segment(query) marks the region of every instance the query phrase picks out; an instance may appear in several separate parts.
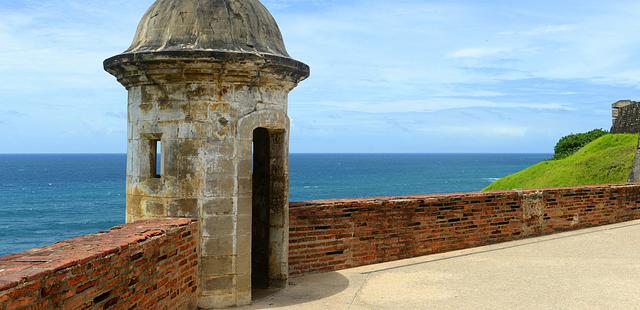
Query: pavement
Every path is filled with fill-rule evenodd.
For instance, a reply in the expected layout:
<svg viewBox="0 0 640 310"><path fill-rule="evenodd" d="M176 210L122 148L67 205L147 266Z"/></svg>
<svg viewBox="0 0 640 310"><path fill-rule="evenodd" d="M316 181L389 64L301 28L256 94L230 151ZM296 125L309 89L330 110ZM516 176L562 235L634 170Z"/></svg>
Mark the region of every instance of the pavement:
<svg viewBox="0 0 640 310"><path fill-rule="evenodd" d="M342 271L307 275L291 279L289 287L256 300L253 305L244 309L425 309L640 309L640 221L629 222L476 248L356 268Z"/></svg>

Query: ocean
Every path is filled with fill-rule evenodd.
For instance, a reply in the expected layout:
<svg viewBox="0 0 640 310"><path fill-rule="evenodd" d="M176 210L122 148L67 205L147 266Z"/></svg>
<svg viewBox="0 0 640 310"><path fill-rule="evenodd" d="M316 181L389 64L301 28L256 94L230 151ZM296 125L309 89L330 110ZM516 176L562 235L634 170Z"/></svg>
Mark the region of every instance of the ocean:
<svg viewBox="0 0 640 310"><path fill-rule="evenodd" d="M126 156L122 154L103 155L0 155L0 256L107 229L124 222L125 206L125 178ZM497 179L549 158L551 154L291 154L290 159L290 201L299 201L338 198L350 198L478 191Z"/></svg>

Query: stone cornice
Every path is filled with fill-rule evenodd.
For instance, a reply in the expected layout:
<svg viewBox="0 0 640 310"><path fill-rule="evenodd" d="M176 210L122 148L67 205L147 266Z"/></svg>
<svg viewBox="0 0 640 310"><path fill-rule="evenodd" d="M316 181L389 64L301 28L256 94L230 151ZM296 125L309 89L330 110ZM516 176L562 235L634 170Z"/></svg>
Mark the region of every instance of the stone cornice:
<svg viewBox="0 0 640 310"><path fill-rule="evenodd" d="M121 84L128 88L132 86L157 83L159 81L205 81L209 80L236 83L265 84L275 84L288 83L293 87L308 77L311 69L305 64L293 59L274 55L217 51L165 51L163 52L125 53L104 60L104 69L116 77Z"/></svg>

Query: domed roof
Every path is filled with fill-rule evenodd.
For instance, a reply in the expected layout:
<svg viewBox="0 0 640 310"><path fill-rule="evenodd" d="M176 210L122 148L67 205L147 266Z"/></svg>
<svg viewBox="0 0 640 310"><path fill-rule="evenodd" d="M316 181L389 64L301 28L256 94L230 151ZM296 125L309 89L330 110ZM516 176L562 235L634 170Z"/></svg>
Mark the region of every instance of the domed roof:
<svg viewBox="0 0 640 310"><path fill-rule="evenodd" d="M259 0L157 0L149 9L140 22L132 45L125 53L184 51L217 51L240 52L258 54L268 54L290 58L285 48L281 33L273 17Z"/></svg>

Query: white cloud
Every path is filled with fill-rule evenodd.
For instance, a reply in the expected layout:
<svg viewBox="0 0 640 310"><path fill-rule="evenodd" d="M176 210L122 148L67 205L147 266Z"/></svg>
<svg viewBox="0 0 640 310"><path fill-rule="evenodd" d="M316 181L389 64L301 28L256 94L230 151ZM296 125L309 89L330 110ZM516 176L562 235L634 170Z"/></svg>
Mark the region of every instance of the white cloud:
<svg viewBox="0 0 640 310"><path fill-rule="evenodd" d="M504 54L511 52L511 49L505 48L485 48L479 47L481 48L468 48L457 50L449 54L449 58L479 58L499 55Z"/></svg>
<svg viewBox="0 0 640 310"><path fill-rule="evenodd" d="M529 30L521 31L509 31L499 32L500 35L520 36L524 35L525 36L534 36L555 34L562 33L571 32L579 29L578 25L572 24L559 24L555 25L547 25L539 26Z"/></svg>
<svg viewBox="0 0 640 310"><path fill-rule="evenodd" d="M42 4L25 2L18 6L21 9L7 10L0 5L0 58L5 60L0 63L3 75L0 79L0 88L8 90L41 91L45 89L96 89L105 87L104 83L109 77L102 69L102 60L124 50L131 40L139 17L126 18L143 13L146 5L138 2L138 11L131 11L134 7L119 0L102 2L69 0L67 1L53 1ZM126 8L121 15L106 7Z"/></svg>
<svg viewBox="0 0 640 310"><path fill-rule="evenodd" d="M439 99L417 100L406 100L379 102L349 101L321 102L312 103L313 106L330 107L337 110L341 110L353 112L378 114L399 113L429 113L457 109L476 109L481 108L504 109L524 109L535 110L558 111L570 111L574 109L568 105L557 103L520 103L496 102L484 100L449 98L443 98Z"/></svg>
<svg viewBox="0 0 640 310"><path fill-rule="evenodd" d="M465 135L465 136L506 137L522 137L526 136L528 132L528 128L524 126L519 126L487 124L470 124L472 125L461 126L441 126L425 127L418 129L421 132L433 134L439 134L455 136Z"/></svg>

